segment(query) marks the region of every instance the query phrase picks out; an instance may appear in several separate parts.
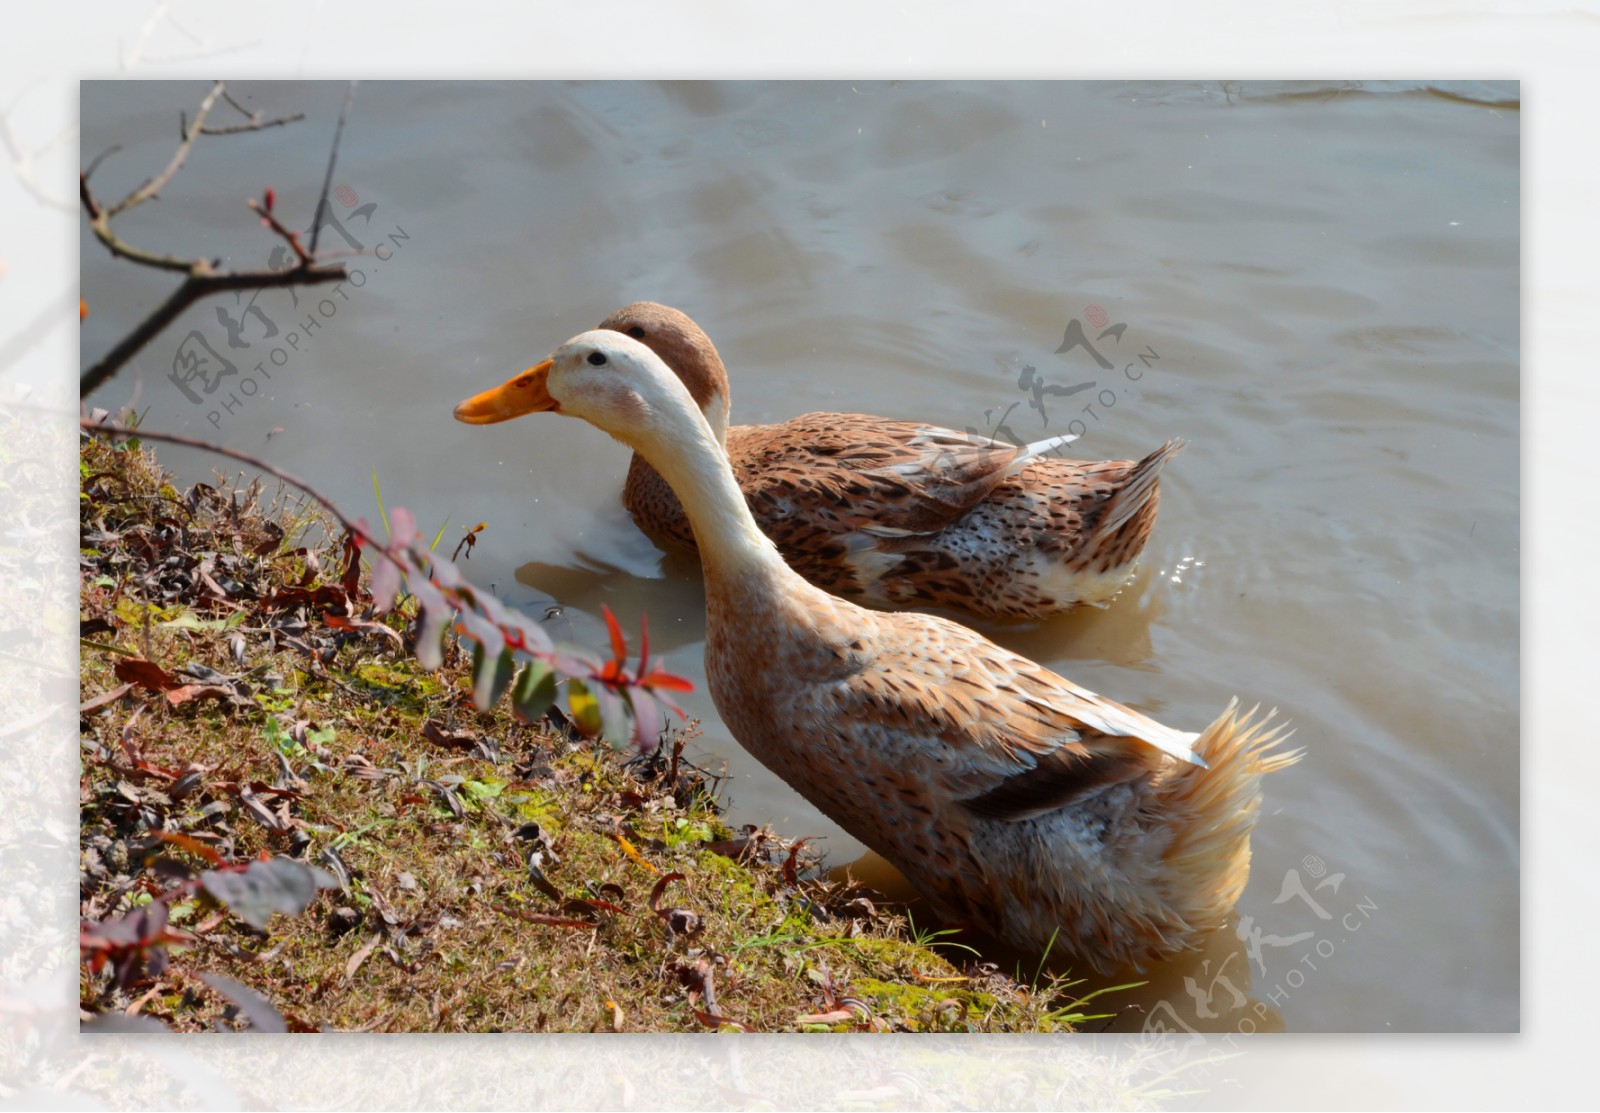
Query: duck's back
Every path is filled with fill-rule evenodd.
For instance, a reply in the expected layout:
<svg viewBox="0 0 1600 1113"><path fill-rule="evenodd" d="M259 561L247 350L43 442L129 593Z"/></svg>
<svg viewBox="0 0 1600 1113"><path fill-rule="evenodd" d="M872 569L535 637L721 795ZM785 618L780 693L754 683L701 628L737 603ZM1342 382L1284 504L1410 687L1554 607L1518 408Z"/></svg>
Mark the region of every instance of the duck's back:
<svg viewBox="0 0 1600 1113"><path fill-rule="evenodd" d="M1017 460L1019 449L936 427L852 414L809 414L781 424L731 427L726 446L737 480L758 523L792 567L810 582L832 593L875 605L900 608L943 607L980 615L1037 617L1083 603L1104 603L1122 586L1149 537L1159 503L1158 474L1181 442L1169 442L1141 461L1075 461L1045 457ZM659 543L694 549L693 533L674 493L649 464L634 456L623 498L641 528Z"/></svg>
<svg viewBox="0 0 1600 1113"><path fill-rule="evenodd" d="M848 832L894 864L943 916L1030 949L1052 941L1103 970L1191 946L1197 933L1220 926L1248 869L1248 840L1260 774L1217 750L1219 733L1198 740L1103 699L953 623L924 615L881 615L817 596L791 602L764 592L708 583L707 675L720 715L743 746ZM1216 777L1228 787L1201 793L1225 798L1229 814L1213 816L1194 786ZM1219 766L1208 770L1174 759L1195 743L1211 748Z"/></svg>

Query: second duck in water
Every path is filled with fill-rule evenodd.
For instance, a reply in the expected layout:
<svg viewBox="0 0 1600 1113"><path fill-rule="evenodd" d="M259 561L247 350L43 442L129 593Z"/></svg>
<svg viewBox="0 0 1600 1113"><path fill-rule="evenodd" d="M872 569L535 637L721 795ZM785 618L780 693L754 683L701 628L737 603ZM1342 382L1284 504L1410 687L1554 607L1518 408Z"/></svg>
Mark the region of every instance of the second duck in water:
<svg viewBox="0 0 1600 1113"><path fill-rule="evenodd" d="M1063 441L1062 437L1022 448L927 424L858 414L810 413L779 424L729 426L729 384L722 361L707 334L683 312L657 303L637 302L612 313L599 327L628 335L652 349L686 386L733 465L735 477L758 523L792 567L810 582L832 593L885 608L941 607L982 617L1040 618L1084 604L1104 604L1127 582L1150 535L1159 502L1158 475L1182 442L1172 439L1141 460L1073 461L1040 455ZM693 532L677 496L648 461L633 455L623 500L641 528L659 543L695 549Z"/></svg>

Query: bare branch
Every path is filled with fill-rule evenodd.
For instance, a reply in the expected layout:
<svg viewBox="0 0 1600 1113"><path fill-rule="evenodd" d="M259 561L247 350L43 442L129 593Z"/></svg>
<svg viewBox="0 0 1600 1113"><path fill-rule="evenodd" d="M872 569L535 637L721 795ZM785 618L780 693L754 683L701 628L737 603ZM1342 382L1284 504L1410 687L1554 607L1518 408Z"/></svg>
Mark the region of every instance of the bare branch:
<svg viewBox="0 0 1600 1113"><path fill-rule="evenodd" d="M114 147L96 158L80 175L80 199L94 234L112 255L145 266L184 275L184 281L165 301L80 377L80 390L84 395L99 387L195 301L218 292L332 282L349 277L344 265L319 263L300 243L299 235L285 228L273 215L251 199L250 206L293 248L298 264L285 270L226 271L209 260L158 254L131 245L119 237L111 227L112 218L152 198L172 180L200 135L231 134L285 124L303 118L302 114L265 121L244 109L227 91L225 83L217 81L199 106L192 120L181 117L179 147L164 170L114 205L104 206L90 188L89 177ZM250 118L248 124L224 128L207 128L204 122L220 98Z"/></svg>
<svg viewBox="0 0 1600 1113"><path fill-rule="evenodd" d="M223 291L333 282L347 278L349 274L342 265L324 267L306 264L282 271L267 270L236 272L213 271L201 260L172 295L104 356L81 375L80 392L84 397L100 386L193 303L206 296Z"/></svg>
<svg viewBox="0 0 1600 1113"><path fill-rule="evenodd" d="M338 152L346 120L353 102L357 83L353 80L349 85L336 128L321 193L314 215L309 252L315 256L321 228L323 226Z"/></svg>
<svg viewBox="0 0 1600 1113"><path fill-rule="evenodd" d="M206 117L225 89L225 84L218 80L197 110L193 122L183 126L180 145L168 165L162 172L139 187L122 200L110 208L108 215L115 216L150 199L163 188L182 165L200 132Z"/></svg>
<svg viewBox="0 0 1600 1113"><path fill-rule="evenodd" d="M305 118L304 113L296 113L291 115L267 120L262 120L258 117L252 117L251 121L245 124L216 127L207 127L199 129L199 134L210 136L230 135L261 130L300 121Z"/></svg>
<svg viewBox="0 0 1600 1113"><path fill-rule="evenodd" d="M259 112L252 112L247 109L229 92L224 89L223 100L245 117L247 122L243 124L200 129L203 135L226 135L278 126L300 121L304 119L304 113L297 113L287 116L264 120Z"/></svg>
<svg viewBox="0 0 1600 1113"><path fill-rule="evenodd" d="M116 210L104 208L89 188L87 172L80 174L80 198L89 217L91 230L113 255L150 267L186 273L191 272L201 261L181 258L169 255L159 255L134 247L117 237L110 227L110 219Z"/></svg>
<svg viewBox="0 0 1600 1113"><path fill-rule="evenodd" d="M281 224L272 213L252 198L247 200L248 206L255 212L281 237L286 241L295 253L301 264L309 266L312 262L312 257L300 243L299 234L288 229Z"/></svg>
<svg viewBox="0 0 1600 1113"><path fill-rule="evenodd" d="M247 109L229 92L225 90L223 94L224 100L232 107L249 120L255 120L259 115L251 112Z"/></svg>

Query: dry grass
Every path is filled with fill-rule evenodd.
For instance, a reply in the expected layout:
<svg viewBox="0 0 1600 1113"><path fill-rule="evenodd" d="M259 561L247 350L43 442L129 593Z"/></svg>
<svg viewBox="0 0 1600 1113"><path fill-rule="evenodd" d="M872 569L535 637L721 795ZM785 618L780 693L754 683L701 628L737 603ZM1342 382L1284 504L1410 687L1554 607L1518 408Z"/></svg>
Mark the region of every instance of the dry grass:
<svg viewBox="0 0 1600 1113"><path fill-rule="evenodd" d="M85 1013L134 1011L188 1032L244 1024L236 1008L199 980L205 971L230 975L265 996L295 1029L388 1031L707 1031L729 1022L753 1031L1061 1031L1075 1018L1065 986L1024 987L989 966L966 966L962 951L917 941L903 916L863 889L821 879L804 851L769 831L731 832L719 817L712 778L673 758L683 735L648 760L596 747L551 723L517 724L504 706L484 715L470 705L470 661L454 650L438 674L423 673L395 639L327 627L314 607L265 607L273 587L337 582L340 546L320 516L286 493L266 499L256 485L175 489L146 448L82 444L81 699L91 701L119 687L115 664L135 657L208 675L213 697L178 703L139 687L82 717L81 915L92 922L112 919L161 896L169 882L151 865L164 855L203 864L155 837L157 831L188 833L235 862L269 853L317 863L348 878L297 916L275 916L264 934L202 897L174 904L173 925L194 935L161 972L119 990L106 973L83 972L80 996Z"/></svg>

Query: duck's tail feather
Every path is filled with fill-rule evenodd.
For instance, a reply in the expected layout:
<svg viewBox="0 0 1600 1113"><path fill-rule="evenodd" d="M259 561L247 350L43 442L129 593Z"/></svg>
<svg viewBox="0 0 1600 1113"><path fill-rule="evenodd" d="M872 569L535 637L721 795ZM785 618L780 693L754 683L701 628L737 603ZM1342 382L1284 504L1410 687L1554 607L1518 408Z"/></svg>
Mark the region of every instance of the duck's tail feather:
<svg viewBox="0 0 1600 1113"><path fill-rule="evenodd" d="M1019 465L1033 458L1044 454L1056 448L1080 439L1078 434L1062 434L1027 444L1014 465Z"/></svg>
<svg viewBox="0 0 1600 1113"><path fill-rule="evenodd" d="M1273 724L1274 710L1258 717L1259 706L1241 714L1236 698L1196 741L1193 749L1209 766L1181 766L1166 784L1163 803L1177 819L1174 839L1164 858L1175 881L1175 903L1181 905L1184 919L1199 930L1212 930L1225 924L1248 878L1250 861L1250 839L1262 802L1261 777L1288 767L1302 758L1303 751L1280 748L1292 733L1283 722Z"/></svg>
<svg viewBox="0 0 1600 1113"><path fill-rule="evenodd" d="M1132 523L1137 521L1152 507L1159 490L1158 483L1161 471L1169 460L1184 447L1185 442L1178 438L1173 438L1135 464L1121 488L1112 496L1093 531L1093 541L1108 542Z"/></svg>

